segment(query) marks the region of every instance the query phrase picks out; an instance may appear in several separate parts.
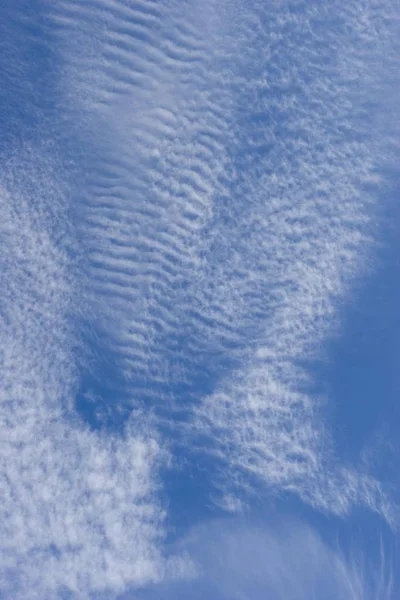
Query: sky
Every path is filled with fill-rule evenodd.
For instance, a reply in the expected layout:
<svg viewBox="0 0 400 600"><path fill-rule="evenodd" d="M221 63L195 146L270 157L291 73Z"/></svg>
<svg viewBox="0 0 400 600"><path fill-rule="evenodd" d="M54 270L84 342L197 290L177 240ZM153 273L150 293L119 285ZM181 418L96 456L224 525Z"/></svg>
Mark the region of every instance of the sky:
<svg viewBox="0 0 400 600"><path fill-rule="evenodd" d="M79 0L2 0L0 10L0 284L0 598L20 600L176 600L183 598L218 600L395 600L400 597L399 533L400 519L399 429L400 289L399 71L399 0Z"/></svg>

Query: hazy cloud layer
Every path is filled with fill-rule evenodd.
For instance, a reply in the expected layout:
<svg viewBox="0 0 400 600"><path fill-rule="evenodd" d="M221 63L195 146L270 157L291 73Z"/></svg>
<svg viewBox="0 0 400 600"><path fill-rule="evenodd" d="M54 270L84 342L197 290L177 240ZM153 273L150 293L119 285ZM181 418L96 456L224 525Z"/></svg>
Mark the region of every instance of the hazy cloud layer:
<svg viewBox="0 0 400 600"><path fill-rule="evenodd" d="M266 524L243 520L229 519L207 523L191 531L181 543L181 547L192 556L197 571L195 576L185 581L164 584L134 596L127 595L124 600L135 597L139 600L159 600L189 597L194 599L207 597L213 600L262 600L266 598L276 600L318 600L323 597L329 600L371 600L392 598L396 578L394 553L378 543L377 553L373 560L367 559L364 546L355 540L345 552L337 541L332 545L323 540L312 528L288 517L283 519L274 514L273 523Z"/></svg>

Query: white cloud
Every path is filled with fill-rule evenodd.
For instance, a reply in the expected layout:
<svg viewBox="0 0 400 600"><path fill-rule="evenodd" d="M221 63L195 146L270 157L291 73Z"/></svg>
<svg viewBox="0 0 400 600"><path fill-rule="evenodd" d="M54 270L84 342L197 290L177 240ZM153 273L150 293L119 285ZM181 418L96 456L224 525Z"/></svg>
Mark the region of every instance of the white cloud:
<svg viewBox="0 0 400 600"><path fill-rule="evenodd" d="M370 548L353 543L350 551L343 551L338 544L328 545L312 528L293 519L282 519L274 516L274 524L230 519L210 522L193 530L182 543L182 547L191 554L197 566L197 577L191 579L154 588L152 592L148 591L143 597L162 599L188 597L195 599L205 597L215 600L317 600L321 598L328 600L376 600L389 600L395 597L396 579L392 555L381 546L376 554Z"/></svg>
<svg viewBox="0 0 400 600"><path fill-rule="evenodd" d="M120 359L122 386L132 392L132 404L165 403L170 428L180 427L167 402L184 383L190 391L171 401L182 412L195 414L189 433L208 435L225 477L221 484L228 508L241 506L242 489L252 489L253 477L275 491L290 490L324 510L345 513L354 503L365 503L391 519L391 506L377 482L351 468L332 465L322 408L305 390L309 382L300 362L319 353L319 346L335 325L337 304L349 291L351 282L368 260L379 168L387 161L380 117L369 106L381 105L386 90L384 57L393 56L392 2L318 4L264 3L170 2L78 1L52 3L47 24L56 36L62 66L54 100L67 124L67 141L83 147L75 165L82 201L77 208L82 270L77 273L70 253L71 233L56 176L47 166L21 181L21 171L5 178L1 193L2 227L1 427L8 440L0 447L3 574L6 596L53 598L67 588L84 598L96 592L112 595L162 579L169 566L161 553L164 513L157 498L158 466L168 458L147 418L137 411L121 437L89 430L71 412L80 375L73 348L78 343L73 316L80 309ZM310 532L298 530L315 572L315 547L332 566L331 579L345 595L358 578L339 577L343 563ZM197 388L196 378L225 360L238 366L204 399ZM256 541L267 555L271 546L283 562L282 549L274 533ZM281 594L286 578L274 579L278 564L265 583ZM231 589L229 580L216 584L222 594ZM306 591L301 564L294 573ZM244 573L233 593L249 585ZM301 547L287 535L286 548ZM221 534L220 553L224 553L226 536ZM186 570L184 560L170 568ZM244 547L254 543L241 533ZM208 576L213 581L212 565L207 564ZM16 157L23 169L27 157ZM78 309L79 293L86 299Z"/></svg>
<svg viewBox="0 0 400 600"><path fill-rule="evenodd" d="M351 291L351 284L371 266L379 185L384 183L379 171L389 160L390 133L383 135L380 115L390 83L384 77L391 72L384 60L394 55L393 3L304 4L251 2L220 5L210 2L193 18L194 2L158 4L97 1L90 4L78 1L58 3L52 10L52 21L58 29L64 66L59 89L65 114L93 140L92 153L81 166L86 173L81 229L85 236L87 289L112 349L119 355L125 377L135 391L133 402L166 407L167 421L170 403L183 412L195 412L191 433L207 435L226 477L221 484L229 505L240 505L240 487L251 488L253 476L274 490L293 490L316 507L344 514L355 504L365 503L392 519L391 507L379 483L367 474L334 463L330 435L323 413L324 401L307 393L310 382L302 361L317 356L326 337L336 328L338 306ZM195 381L223 360L235 365L234 372L224 373L213 393L202 399ZM181 383L187 385L187 396L173 397Z"/></svg>
<svg viewBox="0 0 400 600"><path fill-rule="evenodd" d="M228 316L246 342L242 365L216 387L197 409L195 427L210 438L213 452L222 460L220 484L231 505L233 488L256 477L275 491L295 491L314 506L344 514L355 504L365 503L391 519L392 509L379 484L367 475L333 463L331 435L324 414L324 400L307 391L313 387L304 362L319 357L325 338L338 328L338 309L352 291L352 285L371 268L379 203L379 184L385 186L380 169L393 161L391 130L383 130L379 121L385 105L384 94L395 84L390 65L384 66L385 55L394 57L395 31L389 24L393 6L391 2L361 8L358 3L316 6L311 3L294 10L290 2L265 6L258 2L242 5L237 48L238 66L230 85L246 90L238 96L238 116L232 134L241 141L237 178L231 201L233 208L238 197L245 199L234 218L217 223L207 256L207 270L196 297L209 317L205 294L212 294L216 314ZM224 249L224 262L215 256L215 247ZM261 47L264 52L262 61L257 59ZM340 447L334 451L340 462Z"/></svg>
<svg viewBox="0 0 400 600"><path fill-rule="evenodd" d="M126 376L133 382L139 378L155 383L142 391L159 403L163 394L157 384L168 385L175 376L178 381L185 367L180 368L181 358L164 347L168 339L179 333L180 323L186 324L191 307L182 290L198 271L201 262L202 230L212 217L214 196L224 189L225 166L228 160L225 144L229 130L224 117L225 105L229 108L230 96L217 93L211 32L215 28L213 3L202 3L201 10L192 3L172 3L148 7L146 2L129 6L125 3L97 1L88 5L81 2L59 3L52 8L52 19L59 33L59 42L64 66L60 76L60 104L73 125L83 130L91 144L80 166L85 173L80 220L87 259L86 265L87 291L93 303L98 321L106 330L110 346L119 354Z"/></svg>
<svg viewBox="0 0 400 600"><path fill-rule="evenodd" d="M73 350L78 341L72 329L76 298L71 260L60 242L56 245L53 238L61 233L53 217L62 213L62 200L54 172L43 171L39 160L25 164L24 160L34 161L36 154L32 151L13 166L14 172L4 173L0 196L2 218L1 225L1 306L2 316L0 328L1 375L0 516L1 590L5 598L56 598L69 591L76 597L88 598L93 592L108 592L108 598L125 589L156 581L163 577L165 568L162 550L164 512L157 498L158 466L167 456L142 415L133 415L122 436L88 430L71 412L78 376ZM26 170L36 174L33 180L28 179Z"/></svg>
<svg viewBox="0 0 400 600"><path fill-rule="evenodd" d="M147 383L137 394L162 405L170 384L188 382L193 372L204 370L201 356L224 356L243 365L198 406L195 428L219 442L216 452L230 466L229 478L237 468L262 478L269 486L295 490L314 503L341 513L361 498L381 510L382 506L379 484L342 469L331 477L330 493L323 498L317 482L325 481L324 434L319 403L300 390L308 379L297 363L313 355L334 324L336 303L349 291L349 283L368 259L379 167L386 161L384 141L375 139L373 125L379 118L368 112L368 103L382 101L380 65L392 40L386 21L392 4L359 9L354 2L332 17L332 7L305 6L296 12L289 3L240 5L240 20L223 3L217 11L208 2L198 23L188 19L194 3L146 6L98 1L88 7L82 2L61 3L54 12L54 22L59 24L66 67L62 85L66 110L75 115L82 109L96 140L97 163L87 162L90 175L83 223L88 247L88 285L101 314L106 314L108 335L133 383L139 378ZM185 351L176 341L185 336Z"/></svg>

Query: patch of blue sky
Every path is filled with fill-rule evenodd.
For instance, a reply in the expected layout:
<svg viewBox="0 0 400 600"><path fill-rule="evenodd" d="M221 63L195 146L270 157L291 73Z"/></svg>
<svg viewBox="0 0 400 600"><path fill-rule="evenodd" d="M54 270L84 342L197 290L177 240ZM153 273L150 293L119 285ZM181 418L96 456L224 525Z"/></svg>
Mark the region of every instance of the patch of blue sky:
<svg viewBox="0 0 400 600"><path fill-rule="evenodd" d="M29 142L31 138L52 138L49 125L45 126L45 121L51 122L51 112L54 108L54 87L58 73L56 48L51 44L51 32L46 26L46 13L44 3L40 1L12 3L7 0L1 6L2 18L0 23L1 37L2 69L3 84L0 94L2 108L0 117L1 129L1 155L6 156L17 142Z"/></svg>
<svg viewBox="0 0 400 600"><path fill-rule="evenodd" d="M393 196L385 199L388 209L384 216L381 232L382 242L376 254L373 272L361 280L348 306L344 305L340 311L340 336L327 345L325 361L319 374L320 381L325 382L329 396L332 400L332 413L335 433L340 451L348 458L353 458L369 446L374 438L377 445L377 461L381 451L386 459L379 465L380 477L384 476L383 472L393 460L389 458L397 445L395 432L398 419L398 397L400 386L397 364L400 354L398 334L399 328L399 316L397 308L400 297L400 288L398 279L399 259L399 241L397 226L399 220L398 193L395 187Z"/></svg>

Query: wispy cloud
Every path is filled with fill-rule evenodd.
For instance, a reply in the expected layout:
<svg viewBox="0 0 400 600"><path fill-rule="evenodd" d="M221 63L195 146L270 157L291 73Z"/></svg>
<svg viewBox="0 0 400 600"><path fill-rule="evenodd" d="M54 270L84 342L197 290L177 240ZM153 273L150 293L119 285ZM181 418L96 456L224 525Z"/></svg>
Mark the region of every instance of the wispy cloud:
<svg viewBox="0 0 400 600"><path fill-rule="evenodd" d="M166 584L148 590L142 597L157 600L190 596L194 599L207 597L213 600L255 600L267 598L274 600L317 600L321 598L351 600L389 600L396 597L395 555L392 551L378 543L378 552L370 556L363 545L353 542L350 550L345 550L337 543L331 544L324 540L309 526L287 517L282 520L275 515L274 524L231 519L209 522L191 531L180 544L193 557L198 573L189 580Z"/></svg>
<svg viewBox="0 0 400 600"><path fill-rule="evenodd" d="M325 339L337 326L338 306L370 259L381 167L388 162L389 135L383 133L381 114L393 57L393 2L346 3L248 2L244 3L71 0L49 4L44 23L51 33L60 67L52 101L60 112L57 135L80 153L75 162L79 192L67 200L52 166L42 162L25 173L26 155L15 157L13 170L5 165L1 183L2 237L1 301L2 429L7 437L0 450L1 471L2 583L7 597L56 597L68 592L84 598L96 593L110 596L161 580L169 569L178 576L187 563L166 561L162 550L164 512L158 497L158 469L169 457L148 413L155 412L176 442L178 430L190 447L218 458L209 480L217 480L225 508L240 507L246 490L292 491L317 508L345 515L356 504L365 504L392 520L393 508L377 480L336 458L322 400L308 391L313 387L304 362L317 356ZM120 404L119 387L132 413L122 434L90 430L73 411L80 377L78 309L117 359L120 377L112 395L115 405ZM285 550L308 557L310 580L330 565L329 578L339 597L364 597L357 575L310 531L300 527L280 541L276 533L235 532L232 544L259 547L274 567L259 584L280 595L299 580L301 593L311 589L300 560L291 583L283 576ZM235 589L227 576L221 583L205 555L207 578L222 597L247 597L252 582L242 570ZM220 533L212 556L224 555L231 542L228 534ZM79 262L70 255L74 236L79 240ZM234 573L241 560L234 551L228 571ZM194 555L204 542L190 546ZM27 160L35 165L35 149Z"/></svg>
<svg viewBox="0 0 400 600"><path fill-rule="evenodd" d="M68 2L55 6L52 18L58 30L65 67L60 87L65 109L93 138L93 156L86 161L88 178L82 206L87 255L87 278L92 300L130 384L134 403L157 407L170 423L171 406L194 417L192 430L207 438L228 477L246 488L254 475L270 487L295 491L314 505L343 514L355 503L364 502L391 518L389 505L378 483L368 476L333 464L329 430L323 414L324 400L307 393L311 383L303 362L316 356L324 339L337 325L337 307L370 260L381 167L387 162L390 135L381 136L380 111L388 85L383 70L385 58L393 59L394 33L389 20L394 8L390 0L379 5L340 4L323 7L312 3L297 9L290 3L251 3L216 6L210 1L193 20L194 3L111 3L99 0L91 3ZM225 490L229 503L235 502L229 484ZM205 394L200 387L215 390Z"/></svg>
<svg viewBox="0 0 400 600"><path fill-rule="evenodd" d="M184 293L201 265L202 231L214 212L213 198L224 189L222 178L228 158L225 145L229 129L223 112L230 98L216 88L212 31L213 12L207 2L196 10L193 4L171 3L167 5L140 3L130 6L122 2L73 2L57 5L53 12L54 23L59 27L59 37L65 66L60 79L61 100L67 114L81 126L94 141L83 161L86 176L81 211L81 223L87 255L87 288L97 309L98 319L106 329L110 345L118 355L138 397L163 403L171 384L180 383L183 372L197 369L193 352L180 352L179 340L192 325L199 329L195 307L191 305L191 297ZM193 336L189 336L189 346L194 344ZM199 18L193 22L193 9Z"/></svg>
<svg viewBox="0 0 400 600"><path fill-rule="evenodd" d="M234 313L235 325L251 331L244 365L219 384L197 409L196 427L215 443L215 452L223 461L226 479L221 488L228 490L227 502L232 503L229 480L242 485L248 475L255 476L272 488L295 491L314 505L343 514L354 504L365 502L391 518L390 510L378 483L369 477L331 464L330 435L324 424L324 400L308 392L313 386L304 364L319 355L324 338L337 328L337 307L351 290L351 283L370 267L374 244L374 217L378 212L380 169L390 161L391 133L378 127L384 91L392 86L390 67L384 76L384 47L392 60L396 34L384 25L393 8L390 3L372 7L352 5L318 8L312 4L296 12L289 3L263 7L257 3L242 7L239 39L247 39L236 77L230 85L246 90L238 96L238 113L233 125L235 138L240 142L231 206L240 205L233 219L220 219L213 236L224 248L225 262L217 260L213 244L207 256L209 272L219 273L212 283L219 290L218 303L221 312L228 308ZM234 287L243 301L232 308L228 300ZM263 48L263 61L255 56Z"/></svg>
<svg viewBox="0 0 400 600"><path fill-rule="evenodd" d="M72 350L77 341L72 331L71 318L75 308L74 278L68 255L53 239L59 233L52 218L63 201L55 173L39 171L43 166L32 151L15 164L11 174L4 169L0 197L2 217L1 227L2 255L1 284L1 437L0 458L1 588L5 598L54 598L68 592L84 598L97 591L111 594L158 579L163 576L164 566L160 543L164 513L156 497L158 464L165 455L155 436L146 426L144 418L133 417L122 436L115 437L91 431L76 420L70 409L76 388L78 368ZM36 179L26 179L26 170L36 174ZM28 158L32 161L25 167L24 160Z"/></svg>

